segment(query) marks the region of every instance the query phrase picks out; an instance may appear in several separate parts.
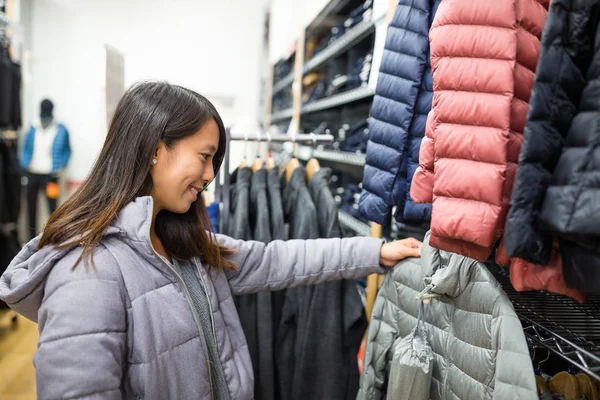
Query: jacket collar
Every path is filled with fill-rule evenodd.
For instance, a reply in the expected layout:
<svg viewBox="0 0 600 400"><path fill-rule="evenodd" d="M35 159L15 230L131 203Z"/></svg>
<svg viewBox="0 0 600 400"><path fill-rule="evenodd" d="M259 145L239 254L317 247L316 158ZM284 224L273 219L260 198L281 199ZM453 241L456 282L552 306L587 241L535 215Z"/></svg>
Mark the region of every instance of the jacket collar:
<svg viewBox="0 0 600 400"><path fill-rule="evenodd" d="M427 232L424 241L421 252L421 259L423 267L425 270L425 284L429 292L454 298L462 294L469 284L474 273L478 267L484 267L483 264L473 259L458 254L445 251L434 248L429 245L430 232Z"/></svg>

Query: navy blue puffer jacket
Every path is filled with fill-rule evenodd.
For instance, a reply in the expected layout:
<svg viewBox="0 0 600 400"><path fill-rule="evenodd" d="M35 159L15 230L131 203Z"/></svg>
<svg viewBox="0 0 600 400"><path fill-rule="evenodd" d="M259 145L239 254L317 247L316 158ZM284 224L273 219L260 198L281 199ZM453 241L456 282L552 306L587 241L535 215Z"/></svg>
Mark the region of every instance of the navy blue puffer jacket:
<svg viewBox="0 0 600 400"><path fill-rule="evenodd" d="M370 132L360 205L360 211L367 219L382 224L387 224L391 207L397 205L395 218L399 222L418 224L431 219L431 204L416 204L410 197L410 181L418 165L419 148L424 135L427 115L431 108L433 87L429 53L429 42L428 33L440 0L399 0L393 19L389 26L370 119Z"/></svg>

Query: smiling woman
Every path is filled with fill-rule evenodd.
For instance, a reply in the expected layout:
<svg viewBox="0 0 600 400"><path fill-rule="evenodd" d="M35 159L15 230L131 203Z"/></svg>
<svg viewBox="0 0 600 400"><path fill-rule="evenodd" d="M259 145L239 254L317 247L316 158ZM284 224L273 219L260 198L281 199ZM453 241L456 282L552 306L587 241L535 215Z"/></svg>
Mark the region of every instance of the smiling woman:
<svg viewBox="0 0 600 400"><path fill-rule="evenodd" d="M39 248L49 245L67 248L77 241L83 244L83 251L79 261L91 255L95 246L101 242L105 231L121 209L137 197L151 195L154 201L151 238L155 251L167 258L187 259L196 257L214 267L233 268L232 264L224 258L229 252L220 246L205 233L212 230L204 203L197 200L197 194L212 181L221 164L225 152L226 138L223 122L213 105L204 97L186 88L162 82L145 82L132 86L119 102L102 151L89 177L76 193L50 217L39 244Z"/></svg>
<svg viewBox="0 0 600 400"><path fill-rule="evenodd" d="M420 242L402 241L384 244L375 238L357 238L260 242L236 240L212 233L204 202L198 199L199 192L214 179L223 159L226 143L225 130L216 109L205 97L181 87L159 82L141 83L128 90L117 106L103 149L86 183L51 217L41 237L35 238L18 254L0 280L0 299L28 318L38 322L40 335L35 359L38 399L74 398L133 399L160 400L164 399L243 400L255 398L252 360L232 296L366 276L409 256L419 257ZM84 268L91 258L96 268Z"/></svg>

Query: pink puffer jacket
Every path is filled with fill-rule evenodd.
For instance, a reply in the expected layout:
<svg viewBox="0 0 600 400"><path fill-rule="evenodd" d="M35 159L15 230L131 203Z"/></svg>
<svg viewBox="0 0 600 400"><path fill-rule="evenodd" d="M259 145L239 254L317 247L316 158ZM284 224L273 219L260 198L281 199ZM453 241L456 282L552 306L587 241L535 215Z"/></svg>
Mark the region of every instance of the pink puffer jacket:
<svg viewBox="0 0 600 400"><path fill-rule="evenodd" d="M418 203L433 202L430 242L432 246L464 255L483 261L487 259L494 245L502 234L509 205L536 66L540 51L540 39L546 17L549 0L443 0L439 7L430 32L431 58L434 87L433 107L428 117L425 137L422 142L419 157L420 167L414 175L411 188L411 197Z"/></svg>

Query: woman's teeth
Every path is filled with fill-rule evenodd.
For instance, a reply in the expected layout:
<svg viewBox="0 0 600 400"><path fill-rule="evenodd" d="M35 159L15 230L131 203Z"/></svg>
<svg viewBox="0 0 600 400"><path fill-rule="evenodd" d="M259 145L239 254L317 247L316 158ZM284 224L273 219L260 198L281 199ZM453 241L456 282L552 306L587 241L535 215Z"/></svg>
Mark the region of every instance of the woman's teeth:
<svg viewBox="0 0 600 400"><path fill-rule="evenodd" d="M192 187L191 186L191 191L196 197L198 193L198 190Z"/></svg>

